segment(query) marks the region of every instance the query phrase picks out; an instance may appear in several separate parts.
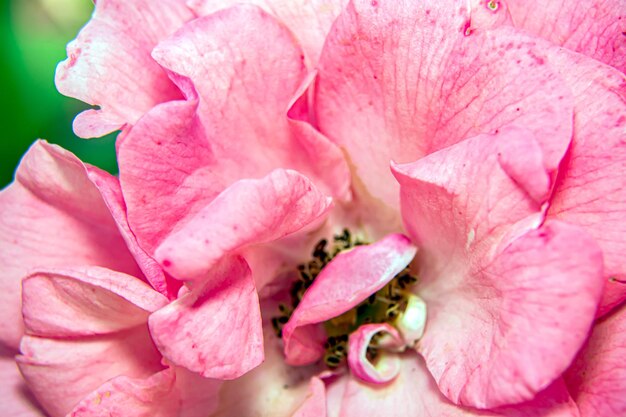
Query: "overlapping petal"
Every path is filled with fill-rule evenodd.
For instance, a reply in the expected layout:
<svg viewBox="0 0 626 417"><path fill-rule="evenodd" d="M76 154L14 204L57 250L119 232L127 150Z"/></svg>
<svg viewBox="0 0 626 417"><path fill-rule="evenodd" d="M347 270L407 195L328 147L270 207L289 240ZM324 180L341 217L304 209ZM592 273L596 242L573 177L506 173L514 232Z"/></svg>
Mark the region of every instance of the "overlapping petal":
<svg viewBox="0 0 626 417"><path fill-rule="evenodd" d="M320 193L308 179L294 171L276 170L260 180L241 180L232 185L190 219L178 230L166 238L157 249L155 255L157 260L172 274L181 280L203 280L215 264L224 256L248 245L273 241L298 231L321 218L330 209L332 200Z"/></svg>
<svg viewBox="0 0 626 417"><path fill-rule="evenodd" d="M540 148L526 130L510 128L499 132L500 137L482 135L430 155L414 163L394 168L401 185L403 217L409 234L420 248L418 259L421 280L417 290L427 303L429 316L425 334L417 346L444 395L456 403L487 408L528 400L552 383L567 367L584 341L591 325L604 284L602 277L602 253L593 239L580 228L554 221L541 225L543 208L550 191L549 173Z"/></svg>
<svg viewBox="0 0 626 417"><path fill-rule="evenodd" d="M626 354L626 305L625 304L595 325L588 341L566 374L566 381L569 389L581 412L582 417L622 415L626 412L626 368L623 359Z"/></svg>
<svg viewBox="0 0 626 417"><path fill-rule="evenodd" d="M161 356L151 341L146 322L146 313L165 304L167 300L138 279L124 274L100 268L71 270L41 271L27 278L24 284L24 319L28 336L23 336L20 348L22 354L17 357L18 365L33 394L51 416L63 416L70 412L77 403L108 380L121 375L133 378L146 378L162 369ZM55 309L46 311L47 307Z"/></svg>
<svg viewBox="0 0 626 417"><path fill-rule="evenodd" d="M513 121L530 129L544 151L544 157L549 170L554 171L570 141L572 130L572 98L568 89L545 61L545 55L533 39L512 31L482 31L466 33L471 18L465 1L427 2L382 0L378 1L355 0L342 13L330 33L321 56L315 108L321 131L347 151L357 177L362 181L373 196L394 207L398 205L398 188L388 171L388 161L410 162L426 154L480 133L492 133Z"/></svg>
<svg viewBox="0 0 626 417"><path fill-rule="evenodd" d="M290 32L273 18L255 7L236 6L193 21L158 46L153 53L159 63L172 72L172 77L185 91L187 100L163 104L147 114L122 140L118 152L123 192L127 204L129 222L141 245L151 254L176 227L210 205L219 194L240 179L260 179L278 168L293 169L307 176L320 191L338 197L346 196L349 186L349 174L341 152L330 142L309 126L303 126L300 118L306 116L306 99L299 100L302 84L308 83L301 51ZM276 197L281 201L294 197L290 192ZM237 212L248 208L235 206L229 209Z"/></svg>
<svg viewBox="0 0 626 417"><path fill-rule="evenodd" d="M2 287L0 294L0 304L4 319L0 325L0 341L16 349L23 331L20 308L21 302L20 282L30 269L38 267L50 267L70 265L98 265L138 276L142 275L118 230L118 225L108 209L101 193L91 180L88 171L96 169L87 167L74 156L58 147L42 141L35 143L24 157L17 171L15 182L1 192L0 201L2 216L0 223L0 262L3 266Z"/></svg>
<svg viewBox="0 0 626 417"><path fill-rule="evenodd" d="M117 225L121 235L134 258L149 283L159 292L170 297L174 296L178 287L176 283L165 275L162 269L152 257L139 244L135 236L128 223L125 201L124 202L119 181L114 177L102 171L88 167L87 171L90 179L98 189L102 197Z"/></svg>
<svg viewBox="0 0 626 417"><path fill-rule="evenodd" d="M163 355L173 363L210 378L229 379L237 378L260 364L263 360L263 339L258 297L249 267L241 257L226 259L214 267L205 282L180 295L178 299L151 315L149 321L150 330L157 346Z"/></svg>
<svg viewBox="0 0 626 417"><path fill-rule="evenodd" d="M172 33L193 16L183 0L162 0L157 2L148 0L99 0L95 5L94 15L88 24L81 31L76 40L69 44L67 50L68 58L59 64L56 75L56 86L61 93L100 107L80 113L74 122L74 132L82 137L98 137L127 125L132 125L144 114L157 104L180 97L181 93L168 78L165 72L149 55L158 42Z"/></svg>
<svg viewBox="0 0 626 417"><path fill-rule="evenodd" d="M114 378L106 382L96 390L84 398L71 412L72 417L107 417L116 415L132 417L145 417L149 416L160 417L169 417L177 415L179 398L171 393L175 380L174 371L170 368L159 372L145 379L120 376Z"/></svg>
<svg viewBox="0 0 626 417"><path fill-rule="evenodd" d="M313 363L322 356L324 339L320 332L318 324L342 314L351 309L383 287L408 265L414 257L417 249L405 235L393 234L373 244L358 247L338 255L325 267L305 294L283 329L285 360L291 365L301 365Z"/></svg>
<svg viewBox="0 0 626 417"><path fill-rule="evenodd" d="M574 94L575 101L574 133L569 153L560 168L559 179L556 185L547 217L565 221L582 227L593 236L602 249L604 258L606 286L598 314L604 314L626 299L626 262L623 256L626 250L626 132L626 77L617 71L590 59L568 51L554 48L550 52L547 62L558 71Z"/></svg>
<svg viewBox="0 0 626 417"><path fill-rule="evenodd" d="M150 313L166 305L168 300L160 294L148 288L145 283L136 278L97 267L84 267L69 269L49 269L33 272L23 282L23 308L24 322L29 334L33 334L42 337L64 338L104 334L127 330L146 323Z"/></svg>
<svg viewBox="0 0 626 417"><path fill-rule="evenodd" d="M0 385L0 398L2 398L2 410L5 415L12 417L44 417L43 411L38 407L36 402L26 385L15 362L13 353L7 349L0 348L0 378L3 382Z"/></svg>

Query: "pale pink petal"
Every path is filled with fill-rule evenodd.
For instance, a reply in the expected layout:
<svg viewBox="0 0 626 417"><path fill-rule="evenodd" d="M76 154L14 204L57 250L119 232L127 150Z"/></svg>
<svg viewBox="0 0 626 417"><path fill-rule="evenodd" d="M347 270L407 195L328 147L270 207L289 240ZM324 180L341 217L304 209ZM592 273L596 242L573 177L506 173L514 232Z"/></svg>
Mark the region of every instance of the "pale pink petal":
<svg viewBox="0 0 626 417"><path fill-rule="evenodd" d="M49 339L27 336L22 339L21 348L22 355L17 357L18 365L29 387L39 402L52 417L64 416L71 411L78 402L109 379L122 375L134 378L145 378L162 369L161 356L153 345L146 325L103 336L94 336L76 339Z"/></svg>
<svg viewBox="0 0 626 417"><path fill-rule="evenodd" d="M377 323L373 324L362 325L353 333L349 336L348 362L351 371L354 376L366 382L379 384L383 384L393 380L398 374L402 365L400 358L394 353L379 352L380 357L377 360L376 365L372 364L366 356L368 347L372 338L377 334L382 333L391 338L392 347L396 348L400 348L404 346L403 340L397 330L387 323Z"/></svg>
<svg viewBox="0 0 626 417"><path fill-rule="evenodd" d="M364 416L371 415L372 410L376 410L376 415L380 417L415 416L444 417L562 417L578 417L576 407L561 383L555 384L537 396L533 401L513 407L502 408L489 411L460 407L449 402L440 392L424 363L423 359L406 353L402 358L401 372L395 380L386 385L371 385L353 378L337 382L346 385L338 414L328 413L342 417Z"/></svg>
<svg viewBox="0 0 626 417"><path fill-rule="evenodd" d="M0 381L3 381L0 385L0 398L2 402L1 410L4 417L43 417L44 413L40 409L35 400L30 393L20 373L15 361L13 354L7 350L0 348Z"/></svg>
<svg viewBox="0 0 626 417"><path fill-rule="evenodd" d="M107 417L114 416L137 417L171 417L178 416L179 402L178 394L173 388L176 379L174 371L170 368L144 379L121 376L111 379L80 401L71 412L71 417Z"/></svg>
<svg viewBox="0 0 626 417"><path fill-rule="evenodd" d="M237 378L260 364L263 360L262 329L258 297L248 266L242 258L237 257L232 259L226 259L214 267L204 284L193 289L165 307L152 314L149 319L150 331L157 346L163 355L173 363L210 378L227 379Z"/></svg>
<svg viewBox="0 0 626 417"><path fill-rule="evenodd" d="M285 363L279 340L271 329L270 323L266 323L264 338L265 361L258 367L239 378L224 382L219 394L219 408L212 417L290 417L300 408L317 407L322 400L317 383L310 379L318 370L314 367L292 367Z"/></svg>
<svg viewBox="0 0 626 417"><path fill-rule="evenodd" d="M354 0L342 13L331 31L321 55L317 91L316 111L321 131L347 151L358 177L366 186L369 193L392 207L398 206L398 188L388 170L389 159L403 163L412 161L424 155L481 133L492 133L513 122L530 130L544 150L546 164L550 171L555 170L571 139L572 99L569 91L559 78L545 62L545 56L532 38L508 31L480 31L466 36L469 14L466 1L438 1Z"/></svg>
<svg viewBox="0 0 626 417"><path fill-rule="evenodd" d="M118 180L114 177L96 168L88 167L88 176L100 192L102 197L115 221L122 236L129 250L132 254L141 270L152 287L164 295L172 297L174 296L178 288L175 283L168 281L163 271L156 261L146 253L146 252L139 244L134 234L130 229L127 218L126 207Z"/></svg>
<svg viewBox="0 0 626 417"><path fill-rule="evenodd" d="M340 253L324 268L307 291L283 329L284 350L287 363L294 365L302 365L315 362L323 353L323 340L316 330L318 324L338 316L351 309L383 287L408 265L415 255L417 249L406 236L399 234L392 234L379 241L369 245L359 246L347 252Z"/></svg>
<svg viewBox="0 0 626 417"><path fill-rule="evenodd" d="M97 137L118 129L127 124L132 125L145 113L158 103L171 100L182 96L175 85L171 83L165 72L150 56L152 49L159 41L172 33L193 16L182 0L99 0L95 5L95 11L90 21L81 31L76 39L67 46L68 59L59 64L56 75L56 86L62 94L99 106L99 110L88 110L78 115L74 123L74 132L82 137Z"/></svg>
<svg viewBox="0 0 626 417"><path fill-rule="evenodd" d="M293 415L293 417L326 417L326 409L325 386L324 382L320 379L314 376L311 380L309 387L309 396L304 401L304 402Z"/></svg>
<svg viewBox="0 0 626 417"><path fill-rule="evenodd" d="M425 334L417 346L444 395L456 403L484 408L528 400L555 380L567 367L584 341L592 323L603 286L601 252L594 240L579 228L558 222L551 222L538 229L549 190L548 171L543 165L541 149L524 130L510 128L500 132L501 138L496 140L491 135L482 135L430 155L412 164L395 168L401 187L403 217L409 234L420 248L417 259L420 279L416 292L428 303L428 317ZM525 154L524 158L512 158Z"/></svg>
<svg viewBox="0 0 626 417"><path fill-rule="evenodd" d="M24 157L18 168L15 182L0 192L0 262L3 266L2 287L0 294L0 303L3 319L0 324L0 341L17 349L23 330L21 315L21 297L20 282L30 269L41 267L52 267L72 265L98 265L141 277L141 273L120 234L117 226L96 186L90 181L85 166L73 155L58 147L39 141L34 144Z"/></svg>
<svg viewBox="0 0 626 417"><path fill-rule="evenodd" d="M575 101L574 136L568 155L561 167L559 177L547 216L581 226L591 234L602 248L605 266L606 288L598 314L603 314L626 299L626 200L626 78L618 71L587 58L555 47L549 57L549 63L557 69L574 93Z"/></svg>
<svg viewBox="0 0 626 417"><path fill-rule="evenodd" d="M227 7L242 3L257 5L283 22L292 31L299 41L307 55L311 68L316 65L325 39L334 21L348 1L344 0L249 0L243 2L239 0L190 0L187 4L199 15L206 15Z"/></svg>
<svg viewBox="0 0 626 417"><path fill-rule="evenodd" d="M235 7L194 21L182 28L177 34L160 44L154 52L156 59L172 71L172 77L185 89L187 101L166 103L156 107L122 138L118 152L122 189L127 206L129 223L141 245L150 255L177 226L181 220L190 218L204 208L221 192L240 179L260 179L277 168L290 168L307 175L323 193L342 198L349 190L349 172L340 150L327 139L298 118L307 111L305 91L309 81L302 60L302 53L289 31L270 16L255 7Z"/></svg>
<svg viewBox="0 0 626 417"><path fill-rule="evenodd" d="M110 333L132 328L146 323L149 314L167 304L167 299L152 289L144 282L134 277L97 267L67 269L50 269L34 272L22 281L23 293L22 309L27 333L43 337L72 337Z"/></svg>
<svg viewBox="0 0 626 417"><path fill-rule="evenodd" d="M581 417L610 416L626 415L626 365L624 361L626 354L626 305L622 305L619 309L615 310L595 325L588 342L576 359L566 375L566 381L569 389L581 412Z"/></svg>
<svg viewBox="0 0 626 417"><path fill-rule="evenodd" d="M525 0L502 0L506 5L510 14L513 25L564 47L591 57L614 67L623 72L626 71L626 6L625 0L586 0L578 1L556 0L546 0L534 2L530 5Z"/></svg>

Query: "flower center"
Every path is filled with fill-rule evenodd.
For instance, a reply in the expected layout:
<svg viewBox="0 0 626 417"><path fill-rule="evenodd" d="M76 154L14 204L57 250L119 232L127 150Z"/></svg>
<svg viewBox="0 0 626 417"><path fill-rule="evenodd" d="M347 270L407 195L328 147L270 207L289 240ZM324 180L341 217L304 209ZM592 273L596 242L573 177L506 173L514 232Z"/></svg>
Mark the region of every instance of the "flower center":
<svg viewBox="0 0 626 417"><path fill-rule="evenodd" d="M418 281L407 266L382 288L352 309L323 323L326 334L324 361L329 368L334 369L345 363L347 357L349 336L362 325L387 323L400 331L408 345L414 344L421 335L423 324L418 317L423 308L423 302L411 292L411 287ZM350 250L354 247L370 243L352 235L348 229L344 229L342 233L334 236L331 245L325 238L319 241L312 252L311 260L298 266L298 278L292 285L290 291L290 305L279 304L279 315L272 318L272 324L278 336L282 338L282 328L289 320L305 293L325 266L339 253ZM373 336L367 348L367 359L372 362L376 360L380 350L386 344L380 343L385 333L379 333Z"/></svg>

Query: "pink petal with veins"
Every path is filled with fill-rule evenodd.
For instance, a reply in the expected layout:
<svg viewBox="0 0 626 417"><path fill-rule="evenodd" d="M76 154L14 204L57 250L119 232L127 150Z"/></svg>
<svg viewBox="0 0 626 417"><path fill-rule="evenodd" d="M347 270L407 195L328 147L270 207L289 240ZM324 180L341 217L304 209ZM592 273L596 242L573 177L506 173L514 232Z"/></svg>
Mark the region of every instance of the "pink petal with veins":
<svg viewBox="0 0 626 417"><path fill-rule="evenodd" d="M485 409L528 400L545 388L566 369L588 334L604 284L602 277L602 253L593 239L578 227L554 221L540 226L550 189L549 173L540 148L527 130L511 127L499 132L500 137L481 135L430 155L414 163L393 168L401 186L403 217L409 234L420 249L416 262L420 267L417 291L429 307L425 334L417 346L444 395L456 403Z"/></svg>
<svg viewBox="0 0 626 417"><path fill-rule="evenodd" d="M544 153L545 164L553 175L570 142L572 131L572 96L566 85L546 63L545 52L536 39L511 31L479 31L468 36L464 33L469 20L468 1L442 1L354 0L342 13L328 36L320 60L315 109L321 131L348 153L356 175L365 185L367 192L393 208L398 208L398 187L388 170L389 159L405 164L425 155L481 133L494 133L510 124L524 126L532 132Z"/></svg>
<svg viewBox="0 0 626 417"><path fill-rule="evenodd" d="M565 0L545 0L538 2L533 2L531 6L525 0L502 0L506 5L510 14L513 25L537 36L542 37L556 44L593 58L616 68L622 72L626 72L626 4L625 0L583 0L574 2Z"/></svg>

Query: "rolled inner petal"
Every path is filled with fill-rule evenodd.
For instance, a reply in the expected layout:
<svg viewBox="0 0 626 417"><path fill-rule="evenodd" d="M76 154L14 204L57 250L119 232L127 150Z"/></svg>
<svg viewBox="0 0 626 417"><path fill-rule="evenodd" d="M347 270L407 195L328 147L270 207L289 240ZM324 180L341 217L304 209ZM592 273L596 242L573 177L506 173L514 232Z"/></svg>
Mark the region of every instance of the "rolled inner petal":
<svg viewBox="0 0 626 417"><path fill-rule="evenodd" d="M401 361L399 357L394 353L387 351L387 349L400 349L404 346L404 342L398 331L388 323L364 324L355 332L350 335L348 353L348 362L352 374L365 381L373 383L382 384L386 383L394 379L400 371ZM380 339L381 345L377 345Z"/></svg>

